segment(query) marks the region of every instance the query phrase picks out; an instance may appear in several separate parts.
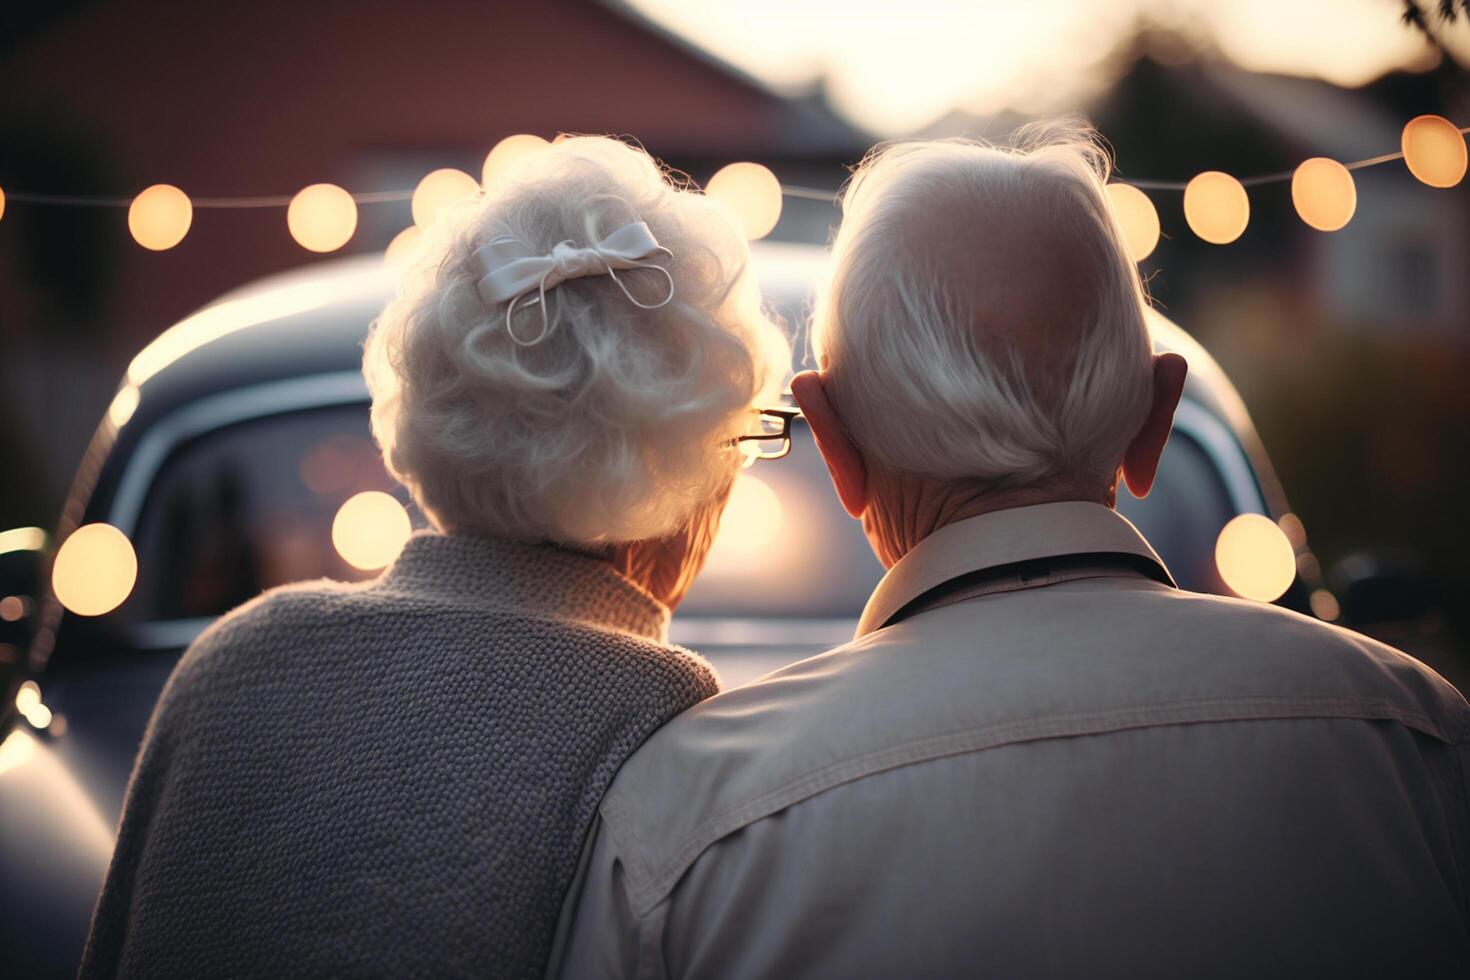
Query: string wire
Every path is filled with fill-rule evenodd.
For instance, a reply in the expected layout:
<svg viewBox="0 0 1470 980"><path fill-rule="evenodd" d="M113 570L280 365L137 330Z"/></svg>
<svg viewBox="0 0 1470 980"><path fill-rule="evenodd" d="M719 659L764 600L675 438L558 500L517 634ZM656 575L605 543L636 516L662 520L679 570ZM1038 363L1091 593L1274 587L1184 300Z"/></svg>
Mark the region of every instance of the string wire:
<svg viewBox="0 0 1470 980"><path fill-rule="evenodd" d="M16 191L1 188L5 202L63 206L127 208L134 202L132 197L74 195ZM207 197L191 198L190 202L195 209L251 209L287 207L295 195L242 197ZM360 206L407 201L414 195L411 189L351 193L352 200ZM837 204L841 194L830 190L782 183L782 196ZM1119 182L1128 184L1143 190L1184 191L1188 181L1120 178ZM1251 187L1290 181L1295 171L1282 171L1273 173L1238 179L1242 186ZM1404 152L1394 152L1343 164L1347 170L1358 170L1402 159ZM1470 127L1462 127L1457 131L1462 134L1470 133Z"/></svg>

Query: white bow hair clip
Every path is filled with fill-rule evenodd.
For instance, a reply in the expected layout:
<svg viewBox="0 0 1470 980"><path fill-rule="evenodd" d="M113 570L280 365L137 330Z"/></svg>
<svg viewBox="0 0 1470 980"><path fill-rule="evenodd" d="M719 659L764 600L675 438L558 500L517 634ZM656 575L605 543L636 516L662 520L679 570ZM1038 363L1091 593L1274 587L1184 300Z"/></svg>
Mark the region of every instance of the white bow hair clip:
<svg viewBox="0 0 1470 980"><path fill-rule="evenodd" d="M510 300L505 316L506 332L516 344L525 347L537 345L549 335L554 325L547 312L547 291L570 279L600 275L609 275L630 302L642 309L659 309L673 300L675 283L669 270L649 260L660 254L673 259L673 252L659 244L646 224L640 221L625 225L591 246L577 247L569 239L556 244L549 254L539 254L524 241L509 235L497 237L473 252L470 259L481 275L476 288L482 300L489 306ZM662 273L668 285L667 295L657 303L644 303L635 298L614 270L652 269ZM540 304L542 331L531 340L517 337L510 322L516 309Z"/></svg>

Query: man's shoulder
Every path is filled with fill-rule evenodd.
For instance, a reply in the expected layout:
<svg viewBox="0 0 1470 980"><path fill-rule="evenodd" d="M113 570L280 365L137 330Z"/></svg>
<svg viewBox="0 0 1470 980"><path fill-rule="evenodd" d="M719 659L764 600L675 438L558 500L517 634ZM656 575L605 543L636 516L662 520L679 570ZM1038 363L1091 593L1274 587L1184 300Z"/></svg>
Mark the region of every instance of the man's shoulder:
<svg viewBox="0 0 1470 980"><path fill-rule="evenodd" d="M1432 712L1444 710L1461 715L1467 703L1456 689L1425 664L1386 643L1346 628L1272 604L1178 590L1160 597L1155 609L1141 608L1140 613L1156 617L1156 632L1149 645L1180 650L1185 661L1198 668L1210 664L1209 678L1258 674L1282 695L1329 696L1334 694L1391 699Z"/></svg>
<svg viewBox="0 0 1470 980"><path fill-rule="evenodd" d="M710 843L835 785L949 755L993 749L1040 738L1101 735L1124 727L1305 717L1397 721L1444 741L1463 741L1470 726L1470 710L1458 692L1421 663L1378 641L1273 606L1159 588L1131 598L1109 597L1119 607L1099 619L1095 595L1040 589L1020 603L967 602L917 616L698 704L661 729L626 763L602 804L605 832L615 840L635 904L655 901Z"/></svg>
<svg viewBox="0 0 1470 980"><path fill-rule="evenodd" d="M718 694L681 713L656 732L627 760L601 803L604 832L614 839L635 906L647 904L664 891L711 842L817 792L872 744L888 748L906 741L902 733L887 729L875 711L882 686L872 670L870 643L861 640L790 665L748 685ZM875 760L865 758L858 765L873 765Z"/></svg>

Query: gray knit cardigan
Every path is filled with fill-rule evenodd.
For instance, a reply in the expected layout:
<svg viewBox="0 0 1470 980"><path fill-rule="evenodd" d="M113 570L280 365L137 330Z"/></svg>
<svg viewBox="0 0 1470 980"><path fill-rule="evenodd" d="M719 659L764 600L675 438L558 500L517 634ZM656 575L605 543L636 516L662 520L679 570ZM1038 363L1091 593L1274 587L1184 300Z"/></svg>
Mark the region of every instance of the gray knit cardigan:
<svg viewBox="0 0 1470 980"><path fill-rule="evenodd" d="M362 586L318 582L275 589L221 619L200 637L180 661L155 710L129 788L116 849L96 910L81 977L528 977L542 974L560 911L599 800L624 759L667 719L717 691L718 681L706 661L665 642L669 610L600 561L548 546L419 533L385 575Z"/></svg>

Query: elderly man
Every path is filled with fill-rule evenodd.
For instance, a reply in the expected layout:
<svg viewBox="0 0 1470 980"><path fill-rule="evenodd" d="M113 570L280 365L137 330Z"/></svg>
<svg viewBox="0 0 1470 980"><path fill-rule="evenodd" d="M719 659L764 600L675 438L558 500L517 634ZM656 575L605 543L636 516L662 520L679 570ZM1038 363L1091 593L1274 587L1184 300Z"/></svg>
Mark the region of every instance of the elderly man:
<svg viewBox="0 0 1470 980"><path fill-rule="evenodd" d="M875 152L853 178L814 335L822 369L793 383L841 499L889 571L868 602L853 642L698 705L655 734L623 768L601 805L600 824L562 918L559 962L564 977L1099 977L1470 976L1469 706L1436 674L1382 644L1271 606L1182 592L1145 539L1113 510L1119 473L1136 495L1150 489L1187 370L1179 356L1151 354L1139 281L1105 201L1106 163L1090 133L1061 129L1014 150L961 142L911 143Z"/></svg>

